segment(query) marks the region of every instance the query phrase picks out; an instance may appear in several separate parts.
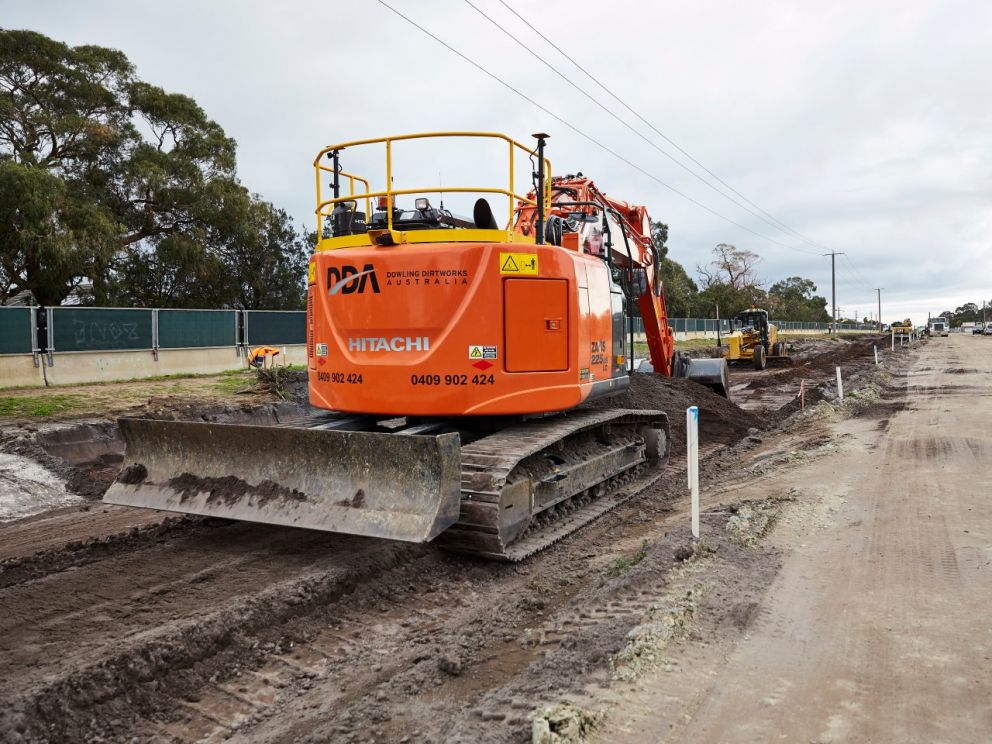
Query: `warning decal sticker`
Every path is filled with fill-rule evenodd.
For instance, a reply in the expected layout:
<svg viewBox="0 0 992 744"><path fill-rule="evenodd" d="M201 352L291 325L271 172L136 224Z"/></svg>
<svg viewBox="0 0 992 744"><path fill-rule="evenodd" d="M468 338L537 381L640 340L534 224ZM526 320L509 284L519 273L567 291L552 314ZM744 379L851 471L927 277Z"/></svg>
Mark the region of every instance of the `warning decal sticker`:
<svg viewBox="0 0 992 744"><path fill-rule="evenodd" d="M530 253L517 253L501 252L499 260L500 262L500 273L514 275L538 275L538 258L536 254Z"/></svg>
<svg viewBox="0 0 992 744"><path fill-rule="evenodd" d="M491 359L497 359L497 346L475 345L470 345L468 348L468 356L470 360Z"/></svg>

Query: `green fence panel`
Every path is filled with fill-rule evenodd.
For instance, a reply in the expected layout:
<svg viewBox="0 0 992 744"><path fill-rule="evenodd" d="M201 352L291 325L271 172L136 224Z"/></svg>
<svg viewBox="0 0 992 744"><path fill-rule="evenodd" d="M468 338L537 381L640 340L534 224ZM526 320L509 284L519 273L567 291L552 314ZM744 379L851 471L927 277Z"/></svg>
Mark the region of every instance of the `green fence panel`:
<svg viewBox="0 0 992 744"><path fill-rule="evenodd" d="M158 311L158 344L160 348L167 349L171 348L235 346L237 342L237 310L190 310L164 309Z"/></svg>
<svg viewBox="0 0 992 744"><path fill-rule="evenodd" d="M246 311L247 341L248 345L273 345L302 344L306 343L306 313L302 311Z"/></svg>
<svg viewBox="0 0 992 744"><path fill-rule="evenodd" d="M52 331L55 352L130 350L151 349L153 345L152 322L152 309L70 308L53 308Z"/></svg>
<svg viewBox="0 0 992 744"><path fill-rule="evenodd" d="M31 353L33 349L31 333L32 329L31 319L32 307L0 307L0 354L18 354Z"/></svg>

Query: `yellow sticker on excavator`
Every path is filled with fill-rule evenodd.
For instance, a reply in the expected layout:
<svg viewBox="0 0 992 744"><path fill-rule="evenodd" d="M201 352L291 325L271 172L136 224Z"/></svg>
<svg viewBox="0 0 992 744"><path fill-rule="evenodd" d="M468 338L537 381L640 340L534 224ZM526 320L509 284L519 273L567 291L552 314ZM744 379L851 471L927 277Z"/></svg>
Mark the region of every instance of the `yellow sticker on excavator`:
<svg viewBox="0 0 992 744"><path fill-rule="evenodd" d="M313 261L308 264L308 283L312 284L316 283L316 265Z"/></svg>
<svg viewBox="0 0 992 744"><path fill-rule="evenodd" d="M532 253L500 252L500 273L506 275L538 275L538 255Z"/></svg>

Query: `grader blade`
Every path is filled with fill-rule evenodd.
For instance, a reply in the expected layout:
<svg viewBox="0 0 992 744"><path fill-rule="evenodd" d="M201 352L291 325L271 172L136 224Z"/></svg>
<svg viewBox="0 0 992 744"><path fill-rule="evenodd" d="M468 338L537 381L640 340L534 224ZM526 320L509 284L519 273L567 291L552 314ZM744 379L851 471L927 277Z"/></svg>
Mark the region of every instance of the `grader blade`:
<svg viewBox="0 0 992 744"><path fill-rule="evenodd" d="M458 519L460 496L460 439L454 432L435 436L399 436L395 434L125 418L118 421L126 445L124 468L103 499L107 503L414 542L428 542Z"/></svg>

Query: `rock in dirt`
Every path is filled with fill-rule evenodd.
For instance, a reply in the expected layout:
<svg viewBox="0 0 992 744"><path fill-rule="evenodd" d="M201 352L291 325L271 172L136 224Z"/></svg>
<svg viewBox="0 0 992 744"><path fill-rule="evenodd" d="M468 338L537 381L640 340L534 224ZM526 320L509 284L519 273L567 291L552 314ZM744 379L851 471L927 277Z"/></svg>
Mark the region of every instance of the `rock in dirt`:
<svg viewBox="0 0 992 744"><path fill-rule="evenodd" d="M461 674L463 670L463 663L458 657L451 655L445 655L438 659L438 668L443 672L452 676L457 676Z"/></svg>
<svg viewBox="0 0 992 744"><path fill-rule="evenodd" d="M583 741L601 719L602 715L584 710L570 703L560 703L543 709L536 714L532 720L532 744L578 744Z"/></svg>

